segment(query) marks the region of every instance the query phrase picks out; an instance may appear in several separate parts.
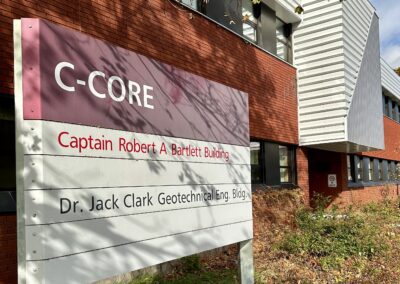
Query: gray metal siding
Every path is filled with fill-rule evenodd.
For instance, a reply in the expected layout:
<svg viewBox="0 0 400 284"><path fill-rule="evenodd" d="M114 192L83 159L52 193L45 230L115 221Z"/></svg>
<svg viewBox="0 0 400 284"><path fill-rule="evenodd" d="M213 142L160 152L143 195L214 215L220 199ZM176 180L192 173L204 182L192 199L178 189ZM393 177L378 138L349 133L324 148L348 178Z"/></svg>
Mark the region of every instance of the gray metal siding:
<svg viewBox="0 0 400 284"><path fill-rule="evenodd" d="M379 37L379 25L377 16L375 15L372 21L368 39L366 45L363 58L358 76L356 87L353 95L348 117L348 140L357 144L380 149L384 149L383 115L382 108L380 64Z"/></svg>
<svg viewBox="0 0 400 284"><path fill-rule="evenodd" d="M338 151L368 151L374 149L381 149L383 145L382 104L381 97L379 41L378 22L373 6L367 0L337 1L315 0L304 0L303 4L305 10L303 21L294 34L294 63L298 67L299 81L298 87L299 105L299 134L300 145L316 147L323 149Z"/></svg>

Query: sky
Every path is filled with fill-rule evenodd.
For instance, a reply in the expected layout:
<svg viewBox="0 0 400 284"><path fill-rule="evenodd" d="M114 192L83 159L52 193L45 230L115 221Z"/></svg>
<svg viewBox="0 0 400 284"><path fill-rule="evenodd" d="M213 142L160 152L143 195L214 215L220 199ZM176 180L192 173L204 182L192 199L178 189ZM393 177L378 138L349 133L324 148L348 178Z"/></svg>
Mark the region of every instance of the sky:
<svg viewBox="0 0 400 284"><path fill-rule="evenodd" d="M381 56L394 68L400 67L400 0L370 0L376 9L380 20L380 30L381 52Z"/></svg>

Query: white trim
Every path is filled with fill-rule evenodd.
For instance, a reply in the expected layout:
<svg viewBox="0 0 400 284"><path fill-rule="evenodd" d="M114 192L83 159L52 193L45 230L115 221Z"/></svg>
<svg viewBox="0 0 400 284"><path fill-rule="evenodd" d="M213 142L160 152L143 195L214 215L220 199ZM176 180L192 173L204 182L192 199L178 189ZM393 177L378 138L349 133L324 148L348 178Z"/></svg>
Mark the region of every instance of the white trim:
<svg viewBox="0 0 400 284"><path fill-rule="evenodd" d="M17 240L18 262L18 284L26 284L25 248L26 250L25 235L25 217L24 194L24 182L23 171L24 167L23 150L23 146L20 142L20 138L22 133L23 108L22 70L22 42L21 37L22 35L21 20L13 20L14 53L14 83L15 115L15 122L16 160L16 186L17 204L16 208L17 216Z"/></svg>

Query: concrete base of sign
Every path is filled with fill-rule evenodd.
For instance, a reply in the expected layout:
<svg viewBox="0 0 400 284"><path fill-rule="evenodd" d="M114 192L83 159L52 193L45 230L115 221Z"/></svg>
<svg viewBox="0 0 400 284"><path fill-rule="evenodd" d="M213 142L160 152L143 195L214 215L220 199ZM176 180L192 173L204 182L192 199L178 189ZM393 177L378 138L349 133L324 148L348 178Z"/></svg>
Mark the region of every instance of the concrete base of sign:
<svg viewBox="0 0 400 284"><path fill-rule="evenodd" d="M240 263L240 273L241 283L244 284L253 284L254 282L254 277L253 256L253 241L251 238L250 240L244 241L239 243L240 247L239 255Z"/></svg>

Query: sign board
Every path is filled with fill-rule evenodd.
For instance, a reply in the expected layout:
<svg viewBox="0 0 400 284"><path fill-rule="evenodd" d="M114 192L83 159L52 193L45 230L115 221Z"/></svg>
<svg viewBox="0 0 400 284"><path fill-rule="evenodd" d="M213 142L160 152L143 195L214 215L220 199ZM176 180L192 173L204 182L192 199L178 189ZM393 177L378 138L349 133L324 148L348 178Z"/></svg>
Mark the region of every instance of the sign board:
<svg viewBox="0 0 400 284"><path fill-rule="evenodd" d="M337 178L336 174L329 174L328 177L328 187L335 188L337 187Z"/></svg>
<svg viewBox="0 0 400 284"><path fill-rule="evenodd" d="M23 19L14 21L17 167L19 274L20 283L86 283L233 243L252 239L251 184L247 94L72 30L39 19Z"/></svg>

